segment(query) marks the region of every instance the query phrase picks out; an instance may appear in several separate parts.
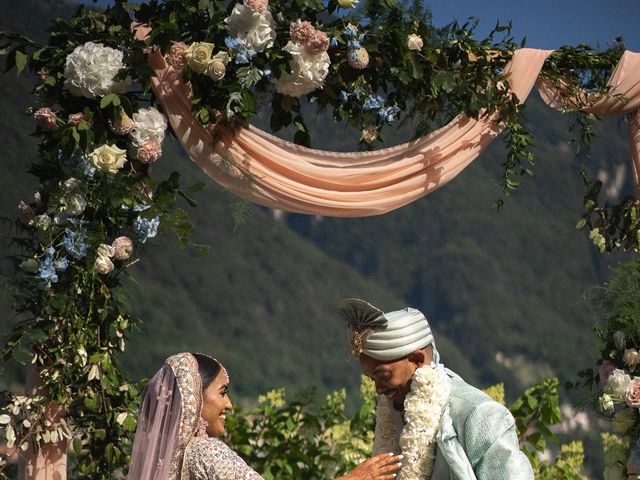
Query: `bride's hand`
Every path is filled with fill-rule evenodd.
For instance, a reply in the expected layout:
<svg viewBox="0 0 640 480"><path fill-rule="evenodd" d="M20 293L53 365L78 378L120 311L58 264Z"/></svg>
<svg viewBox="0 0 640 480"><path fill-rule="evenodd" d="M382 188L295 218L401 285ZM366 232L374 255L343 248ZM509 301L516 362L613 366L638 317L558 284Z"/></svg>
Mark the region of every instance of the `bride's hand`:
<svg viewBox="0 0 640 480"><path fill-rule="evenodd" d="M396 455L389 453L383 453L368 459L361 463L345 476L341 477L336 480L391 480L395 478L397 472L401 466L400 460L402 459L402 455Z"/></svg>

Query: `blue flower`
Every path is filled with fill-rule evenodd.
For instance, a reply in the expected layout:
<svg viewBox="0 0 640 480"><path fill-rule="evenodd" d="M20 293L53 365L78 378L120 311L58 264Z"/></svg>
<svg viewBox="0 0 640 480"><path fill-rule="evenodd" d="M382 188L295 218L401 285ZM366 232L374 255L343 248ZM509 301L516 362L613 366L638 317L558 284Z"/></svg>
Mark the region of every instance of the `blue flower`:
<svg viewBox="0 0 640 480"><path fill-rule="evenodd" d="M363 105L363 109L368 110L372 110L381 109L384 103L384 98L379 95L369 95L366 99Z"/></svg>
<svg viewBox="0 0 640 480"><path fill-rule="evenodd" d="M81 227L89 223L88 221L80 219L80 218L73 217L69 217L65 219L67 222L76 227Z"/></svg>
<svg viewBox="0 0 640 480"><path fill-rule="evenodd" d="M337 48L338 46L338 41L336 37L332 37L330 40L330 48Z"/></svg>
<svg viewBox="0 0 640 480"><path fill-rule="evenodd" d="M361 100L364 94L363 90L359 87L355 87L353 93L355 95L357 100Z"/></svg>
<svg viewBox="0 0 640 480"><path fill-rule="evenodd" d="M39 284L39 288L43 289L47 289L51 288L52 283L58 282L58 278L56 270L53 264L53 260L52 256L55 251L52 247L47 249L46 254L39 266L38 273L37 277L42 280Z"/></svg>
<svg viewBox="0 0 640 480"><path fill-rule="evenodd" d="M358 50L360 47L361 49L361 44L358 40L354 39L352 39L348 41L347 45L349 49L354 50Z"/></svg>
<svg viewBox="0 0 640 480"><path fill-rule="evenodd" d="M69 260L65 257L62 258L54 262L54 266L57 271L62 272L66 271L69 265Z"/></svg>
<svg viewBox="0 0 640 480"><path fill-rule="evenodd" d="M236 50L243 46L242 41L237 37L226 37L224 41L227 47L232 50Z"/></svg>
<svg viewBox="0 0 640 480"><path fill-rule="evenodd" d="M151 219L149 219L139 216L134 221L133 225L133 229L136 234L140 239L141 243L145 243L148 238L156 237L160 221L159 217L157 215Z"/></svg>
<svg viewBox="0 0 640 480"><path fill-rule="evenodd" d="M387 122L391 122L395 120L395 116L400 113L400 108L395 105L394 106L381 108L378 113L382 120Z"/></svg>
<svg viewBox="0 0 640 480"><path fill-rule="evenodd" d="M83 175L89 179L93 179L96 171L96 167L91 163L86 155L82 153L79 163L79 168Z"/></svg>
<svg viewBox="0 0 640 480"><path fill-rule="evenodd" d="M342 31L342 35L348 38L355 38L357 34L356 28L352 26L348 26Z"/></svg>
<svg viewBox="0 0 640 480"><path fill-rule="evenodd" d="M252 49L247 49L245 44L239 38L235 37L226 37L225 42L226 46L234 53L234 62L237 64L245 64L249 63L254 55L256 55L256 51Z"/></svg>
<svg viewBox="0 0 640 480"><path fill-rule="evenodd" d="M77 260L82 259L87 253L87 246L86 242L87 236L84 230L75 231L67 228L62 242L63 246L71 257Z"/></svg>
<svg viewBox="0 0 640 480"><path fill-rule="evenodd" d="M349 94L345 91L341 90L339 94L339 99L341 103L345 103L347 102L349 98Z"/></svg>
<svg viewBox="0 0 640 480"><path fill-rule="evenodd" d="M131 209L135 212L141 212L146 210L150 208L150 205L143 204L139 204L137 205L136 205Z"/></svg>

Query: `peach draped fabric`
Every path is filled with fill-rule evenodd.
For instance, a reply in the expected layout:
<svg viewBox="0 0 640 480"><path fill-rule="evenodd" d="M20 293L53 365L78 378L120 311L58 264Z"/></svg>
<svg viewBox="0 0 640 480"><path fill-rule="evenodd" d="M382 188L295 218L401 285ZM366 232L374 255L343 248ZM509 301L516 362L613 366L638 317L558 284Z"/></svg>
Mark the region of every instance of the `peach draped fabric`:
<svg viewBox="0 0 640 480"><path fill-rule="evenodd" d="M235 132L225 127L206 129L191 114L191 92L179 73L166 64L159 52L152 52L149 58L157 76L153 81L154 91L176 135L193 161L211 177L233 193L256 203L285 211L330 216L355 217L381 214L403 206L424 196L450 181L475 159L504 128L493 115L476 120L460 114L444 127L426 136L405 144L372 152L342 153L309 149L278 138L252 126ZM600 115L618 115L635 111L640 105L640 54L625 52L610 80L611 93L595 102L589 110ZM512 60L505 70L511 88L521 102L525 100L536 83L545 101L554 108L565 109L561 96L549 83L538 80L542 65L552 50L520 49L515 52ZM631 131L635 151L634 166L639 165L638 127Z"/></svg>

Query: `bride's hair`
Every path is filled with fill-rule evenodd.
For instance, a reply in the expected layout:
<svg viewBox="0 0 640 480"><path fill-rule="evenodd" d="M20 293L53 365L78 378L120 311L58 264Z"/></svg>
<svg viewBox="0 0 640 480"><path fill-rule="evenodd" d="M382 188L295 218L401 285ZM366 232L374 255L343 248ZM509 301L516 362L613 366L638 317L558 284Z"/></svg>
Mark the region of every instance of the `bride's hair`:
<svg viewBox="0 0 640 480"><path fill-rule="evenodd" d="M193 353L193 356L197 359L199 373L201 378L202 386L203 393L207 388L215 379L221 371L221 364L216 360L206 355L198 353Z"/></svg>

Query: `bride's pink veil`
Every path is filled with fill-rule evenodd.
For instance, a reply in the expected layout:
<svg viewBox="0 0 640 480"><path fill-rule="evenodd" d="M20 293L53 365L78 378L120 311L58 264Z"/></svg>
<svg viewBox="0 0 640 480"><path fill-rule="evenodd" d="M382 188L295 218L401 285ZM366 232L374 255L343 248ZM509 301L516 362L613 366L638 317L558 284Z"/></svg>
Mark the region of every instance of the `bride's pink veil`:
<svg viewBox="0 0 640 480"><path fill-rule="evenodd" d="M201 406L201 381L195 357L189 353L181 353L168 358L162 368L153 376L143 394L128 476L128 480L179 480L185 447L195 433Z"/></svg>

